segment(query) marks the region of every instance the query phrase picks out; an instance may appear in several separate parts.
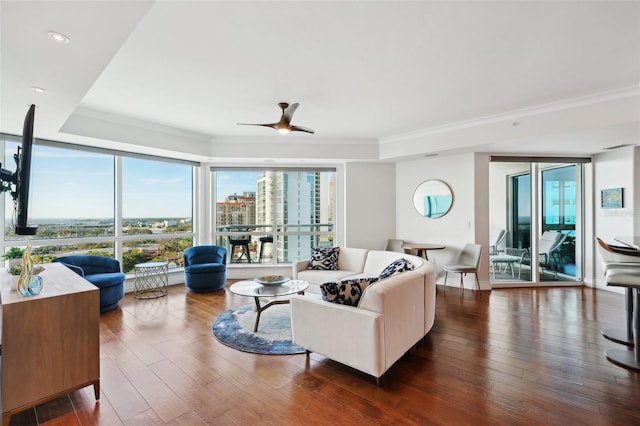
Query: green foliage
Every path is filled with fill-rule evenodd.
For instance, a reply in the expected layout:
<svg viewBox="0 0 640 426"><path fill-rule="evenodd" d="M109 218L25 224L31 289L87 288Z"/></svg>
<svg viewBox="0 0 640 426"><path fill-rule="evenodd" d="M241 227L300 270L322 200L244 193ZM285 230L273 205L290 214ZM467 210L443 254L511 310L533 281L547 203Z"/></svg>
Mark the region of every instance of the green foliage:
<svg viewBox="0 0 640 426"><path fill-rule="evenodd" d="M182 265L182 256L185 249L193 245L192 238L187 237L175 239L157 239L151 234L151 229L136 228L142 230L139 240L127 240L122 243L123 253L122 270L126 273L133 273L135 264L156 261L162 261L175 262L178 266ZM78 242L74 244L63 245L55 244L52 240L52 244L33 247L31 254L32 259L35 264L43 264L50 263L54 258L71 254L81 254L105 256L115 258L114 242ZM7 253L6 258L21 258L23 250L17 247L12 247ZM179 225L178 228L186 226L190 229L191 225ZM152 250L144 245L153 246Z"/></svg>
<svg viewBox="0 0 640 426"><path fill-rule="evenodd" d="M125 229L124 228L123 233L128 235L147 234L152 234L152 230L148 228L128 228L130 229Z"/></svg>
<svg viewBox="0 0 640 426"><path fill-rule="evenodd" d="M123 257L122 268L125 273L128 273L134 270L135 264L141 263L149 261L145 256L144 252L139 249L133 249L123 253Z"/></svg>
<svg viewBox="0 0 640 426"><path fill-rule="evenodd" d="M98 249L96 250L88 250L86 254L92 256L102 256L107 257L114 258L114 256L113 249L106 250L102 250Z"/></svg>
<svg viewBox="0 0 640 426"><path fill-rule="evenodd" d="M24 251L22 248L17 247L10 247L3 256L3 259L21 259Z"/></svg>
<svg viewBox="0 0 640 426"><path fill-rule="evenodd" d="M19 266L13 266L9 269L9 273L12 275L20 275L21 273L21 269L22 269L21 265L17 265Z"/></svg>
<svg viewBox="0 0 640 426"><path fill-rule="evenodd" d="M51 254L40 254L36 255L32 254L31 258L32 258L34 264L40 264L51 263L53 259L55 256Z"/></svg>

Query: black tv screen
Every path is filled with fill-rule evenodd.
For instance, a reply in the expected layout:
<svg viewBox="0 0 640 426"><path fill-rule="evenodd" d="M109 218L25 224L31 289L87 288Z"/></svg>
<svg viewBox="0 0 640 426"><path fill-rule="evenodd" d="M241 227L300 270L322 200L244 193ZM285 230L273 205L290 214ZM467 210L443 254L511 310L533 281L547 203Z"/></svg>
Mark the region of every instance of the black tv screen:
<svg viewBox="0 0 640 426"><path fill-rule="evenodd" d="M17 168L14 177L16 188L15 192L12 194L15 202L16 215L15 224L15 233L18 235L35 235L37 228L28 226L28 216L29 190L31 167L31 161L33 145L33 134L35 111L36 106L32 104L29 109L25 118L23 128L22 143L15 157Z"/></svg>

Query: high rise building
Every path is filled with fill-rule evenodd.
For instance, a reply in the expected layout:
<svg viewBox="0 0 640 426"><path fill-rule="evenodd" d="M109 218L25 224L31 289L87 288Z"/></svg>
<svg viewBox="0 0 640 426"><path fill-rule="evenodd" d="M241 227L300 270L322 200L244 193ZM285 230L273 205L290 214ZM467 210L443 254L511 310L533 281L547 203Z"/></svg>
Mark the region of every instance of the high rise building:
<svg viewBox="0 0 640 426"><path fill-rule="evenodd" d="M256 224L261 225L275 224L283 226L279 231L290 232L309 232L317 230L317 224L321 223L321 193L320 172L274 171L265 171L264 176L257 181L256 206ZM310 248L319 244L318 237L311 235L285 235L274 244L280 261L289 261L291 255L296 258L310 257ZM268 227L265 231L272 231Z"/></svg>
<svg viewBox="0 0 640 426"><path fill-rule="evenodd" d="M259 251L261 244L259 238L273 235L274 227L277 227L278 237L264 248L264 257L271 258L277 256L278 262L283 262L310 257L312 247L332 245L332 238L325 233L331 232L335 213L333 173L326 173L314 171L276 170L264 170L260 175L255 177L255 192L227 195L224 202L218 202L216 206L217 216L216 222L218 229L224 231L224 226L235 225L248 225L254 233L252 239L256 244L255 249ZM238 174L238 181L243 180L243 175ZM320 231L326 235L317 235Z"/></svg>
<svg viewBox="0 0 640 426"><path fill-rule="evenodd" d="M216 226L254 224L256 223L256 211L255 192L244 192L240 195L237 194L227 195L224 202L216 202Z"/></svg>

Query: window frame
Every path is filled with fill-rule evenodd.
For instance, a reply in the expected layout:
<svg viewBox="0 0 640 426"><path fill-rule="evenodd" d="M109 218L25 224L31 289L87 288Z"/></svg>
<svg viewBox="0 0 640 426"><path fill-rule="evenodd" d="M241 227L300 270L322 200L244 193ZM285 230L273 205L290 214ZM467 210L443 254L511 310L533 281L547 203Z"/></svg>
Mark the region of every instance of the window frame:
<svg viewBox="0 0 640 426"><path fill-rule="evenodd" d="M217 172L263 172L267 171L282 172L301 172L305 173L322 172L333 173L334 190L332 195L327 187L328 196L333 196L333 222L315 224L269 224L264 226L272 230L267 232L257 230L249 231L241 231L242 235L248 235L253 237L272 236L274 243L274 249L279 239L289 236L304 236L327 237L334 245L338 235L336 222L338 217L337 192L336 188L339 180L339 171L337 167L320 166L298 167L276 166L263 167L241 166L210 166L209 170L211 186L210 192L212 211L210 217L210 238L216 245L220 238L227 238L225 246L228 246L228 237L240 234L238 232L218 230L217 221L217 195L218 185ZM254 263L266 266L275 266L289 264L297 260L293 259L279 261L277 254L272 257L270 262ZM286 228L304 227L308 228L314 226L320 228L316 231L294 231ZM278 217L278 202L273 202L271 208L271 217ZM282 195L277 193L277 185L273 185L271 196L275 200L279 200ZM243 267L249 263L232 263L228 260L231 267ZM289 217L288 211L282 213L283 217ZM331 230L321 230L322 227L330 227ZM256 183L256 197L259 187ZM255 227L256 223L246 227Z"/></svg>
<svg viewBox="0 0 640 426"><path fill-rule="evenodd" d="M47 139L34 138L34 151L39 146L44 146L82 152L90 152L113 156L114 162L114 198L113 202L114 220L114 234L109 236L84 237L44 238L28 237L34 247L51 245L62 246L91 243L109 243L114 245L114 257L123 264L123 246L126 241L147 239L160 240L174 240L188 238L195 245L197 221L196 215L197 199L197 181L201 164L196 162L101 148L55 141ZM123 188L122 162L124 157L141 159L166 163L176 163L191 167L191 218L192 228L190 232L182 232L162 234L124 234L122 227L123 223L122 211ZM1 249L3 254L9 247L14 246L24 248L27 243L27 238L7 239L3 231ZM4 160L6 149L6 140L20 144L21 138L16 135L0 133L0 154ZM5 203L3 202L1 208L2 220L5 230L7 225ZM134 271L129 271L127 275L132 276Z"/></svg>

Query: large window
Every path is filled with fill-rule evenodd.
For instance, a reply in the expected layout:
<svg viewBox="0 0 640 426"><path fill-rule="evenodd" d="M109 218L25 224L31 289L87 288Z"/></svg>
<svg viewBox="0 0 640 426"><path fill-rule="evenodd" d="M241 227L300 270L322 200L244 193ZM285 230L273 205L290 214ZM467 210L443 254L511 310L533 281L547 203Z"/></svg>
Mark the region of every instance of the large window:
<svg viewBox="0 0 640 426"><path fill-rule="evenodd" d="M29 204L29 222L38 226L36 239L93 237L114 236L114 156L90 152L39 145L35 145L33 151ZM13 233L13 215L14 209L12 197L6 192L5 199L5 239L25 239ZM15 171L15 163L12 157L17 151L18 143L8 140L5 145L4 167L11 171Z"/></svg>
<svg viewBox="0 0 640 426"><path fill-rule="evenodd" d="M147 261L168 261L170 267L182 266L182 251L192 245L193 235L192 211L193 199L193 172L192 167L179 164L146 159L123 157L122 162L122 225L123 239L122 250L123 270L132 271L135 264Z"/></svg>
<svg viewBox="0 0 640 426"><path fill-rule="evenodd" d="M102 255L119 258L125 273L133 272L134 264L149 261L168 261L170 267L182 266L182 251L193 244L193 164L149 157L132 157L126 154L48 141L36 141L33 150L29 207L29 223L38 226L37 234L31 238L36 262L46 262L56 257L72 254ZM25 245L25 237L13 233L13 200L9 192L4 194L5 248ZM16 171L13 158L20 141L15 137L3 135L4 157L3 168L11 172Z"/></svg>
<svg viewBox="0 0 640 426"><path fill-rule="evenodd" d="M214 238L216 244L228 247L230 263L279 262L288 262L310 257L311 247L333 246L333 227L335 212L334 191L335 169L238 169L218 168L214 170L215 214Z"/></svg>

